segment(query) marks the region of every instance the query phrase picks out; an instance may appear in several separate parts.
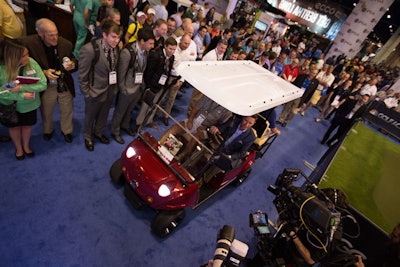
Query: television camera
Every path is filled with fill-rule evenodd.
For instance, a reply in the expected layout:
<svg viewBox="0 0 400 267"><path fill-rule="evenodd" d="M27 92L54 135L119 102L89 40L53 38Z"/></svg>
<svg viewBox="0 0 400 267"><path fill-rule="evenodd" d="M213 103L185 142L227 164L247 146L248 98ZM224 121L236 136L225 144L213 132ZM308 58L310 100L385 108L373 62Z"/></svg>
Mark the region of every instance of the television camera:
<svg viewBox="0 0 400 267"><path fill-rule="evenodd" d="M278 212L278 218L276 222L273 226L268 224L267 214L260 211L250 214L250 225L254 230L259 239L257 246L258 253L252 260L248 261L247 266L267 266L271 267L280 266L286 266L286 264L291 263L295 266L308 266L303 255L294 244L290 240L298 237L306 244L312 260L321 262L322 266L351 266L357 261L357 257L339 250L342 245L342 212L348 216L346 209L348 205L347 198L343 198L339 191L335 189L333 194L325 189L319 189L301 170L286 168L278 177L274 185L269 185L268 190L276 196L273 202ZM302 176L306 181L302 187L295 186L293 182L298 180ZM288 233L295 233L294 237Z"/></svg>
<svg viewBox="0 0 400 267"><path fill-rule="evenodd" d="M341 215L334 202L307 177L301 170L295 169L290 169L286 168L278 177L274 185L270 185L268 188L269 191L276 195L274 203L279 214L279 220L298 228L302 225L306 227L308 231L323 238L328 236L330 241L332 241L340 223ZM297 180L301 174L306 180L305 185L301 188L294 186L293 182Z"/></svg>

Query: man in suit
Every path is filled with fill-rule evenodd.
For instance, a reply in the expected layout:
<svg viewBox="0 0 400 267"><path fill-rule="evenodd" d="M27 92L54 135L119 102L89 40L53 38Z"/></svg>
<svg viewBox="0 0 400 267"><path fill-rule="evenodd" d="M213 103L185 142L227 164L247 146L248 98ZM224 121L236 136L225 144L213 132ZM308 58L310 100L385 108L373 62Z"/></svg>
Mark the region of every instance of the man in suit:
<svg viewBox="0 0 400 267"><path fill-rule="evenodd" d="M58 36L58 31L54 22L46 18L43 18L36 21L36 28L37 34L28 36L22 40L28 49L30 56L38 62L47 78L47 89L41 95L41 110L44 138L47 141L52 139L54 133L53 116L56 103L59 103L61 131L67 143L71 143L73 139L72 135L73 129L73 98L75 95L74 83L70 72L76 71L77 62L72 53L73 46L71 42L63 38ZM68 58L70 59L63 64L63 58Z"/></svg>
<svg viewBox="0 0 400 267"><path fill-rule="evenodd" d="M213 134L220 134L224 138L225 142L219 151L222 155L214 164L226 172L238 166L241 159L245 156L253 142L255 141L256 137L251 127L254 125L257 119L257 115L252 116L238 117L233 117L225 123L219 127L213 126L210 127L210 132Z"/></svg>
<svg viewBox="0 0 400 267"><path fill-rule="evenodd" d="M361 117L367 109L366 103L370 100L370 96L366 94L365 95L361 95L354 99L348 98L345 101L337 110L333 119L330 126L322 139L321 144L327 143L330 147L335 143L341 138L343 138L350 129L354 121ZM335 135L334 135L329 139L331 132L338 127L339 127Z"/></svg>
<svg viewBox="0 0 400 267"><path fill-rule="evenodd" d="M119 75L118 84L120 93L118 99L113 115L111 126L112 137L120 144L124 144L124 140L120 135L120 129L124 130L127 134L132 136L135 134L130 125L131 119L131 113L142 96L145 88L143 77L143 72L145 71L147 62L147 54L154 46L154 35L151 31L140 29L138 33L137 41L131 44L129 44L132 48L124 48L120 54L118 68L118 77ZM132 55L130 49L133 53Z"/></svg>
<svg viewBox="0 0 400 267"><path fill-rule="evenodd" d="M161 99L164 89L168 85L167 81L171 73L174 61L174 54L177 47L177 41L172 37L168 37L163 47L155 48L150 51L147 62L147 66L143 76L146 87L150 89L155 95L153 101L157 102ZM147 125L155 129L159 127L153 123L153 119L155 114L154 110L151 115L146 118L147 113L150 111L150 107L145 103L143 102L140 110L138 115L136 119L136 130L143 124ZM148 119L145 121L143 120Z"/></svg>
<svg viewBox="0 0 400 267"><path fill-rule="evenodd" d="M318 69L315 68L310 70L309 74L300 74L293 83L296 86L304 90L302 97L291 101L285 104L278 120L277 123L281 124L284 127L291 121L298 112L299 108L303 103L307 103L313 94L316 89L318 85L318 80L315 78L318 73Z"/></svg>
<svg viewBox="0 0 400 267"><path fill-rule="evenodd" d="M96 40L94 45L91 41L83 46L80 52L78 79L81 91L85 98L85 108L84 131L85 145L88 151L94 151L93 137L104 144L109 144L109 140L104 134L107 122L108 114L116 94L118 90L117 85L117 67L119 52L117 46L120 40L122 28L114 22L110 20L104 22L102 26L102 39ZM98 61L94 62L96 58L96 53L98 53Z"/></svg>

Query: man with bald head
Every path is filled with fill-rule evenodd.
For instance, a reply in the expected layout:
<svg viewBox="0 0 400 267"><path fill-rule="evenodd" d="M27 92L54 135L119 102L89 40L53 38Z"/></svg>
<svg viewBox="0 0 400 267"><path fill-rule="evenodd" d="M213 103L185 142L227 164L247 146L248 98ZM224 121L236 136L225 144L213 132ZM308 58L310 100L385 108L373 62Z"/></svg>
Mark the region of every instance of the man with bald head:
<svg viewBox="0 0 400 267"><path fill-rule="evenodd" d="M48 141L53 137L54 132L53 119L53 115L56 103L59 103L61 131L66 142L69 143L73 140L72 134L73 130L73 98L75 95L74 85L71 73L76 70L77 62L73 55L73 46L71 42L59 36L57 28L53 21L46 18L38 19L35 26L38 34L27 36L22 40L28 49L30 56L38 62L47 78L48 81L47 88L41 96L41 111L44 139Z"/></svg>
<svg viewBox="0 0 400 267"><path fill-rule="evenodd" d="M193 27L192 20L189 18L184 18L183 17L181 26L177 27L177 28L174 33L172 37L177 38L183 36L184 33L185 35L185 29L186 29L191 26ZM187 33L187 30L186 31ZM193 31L194 33L194 30Z"/></svg>

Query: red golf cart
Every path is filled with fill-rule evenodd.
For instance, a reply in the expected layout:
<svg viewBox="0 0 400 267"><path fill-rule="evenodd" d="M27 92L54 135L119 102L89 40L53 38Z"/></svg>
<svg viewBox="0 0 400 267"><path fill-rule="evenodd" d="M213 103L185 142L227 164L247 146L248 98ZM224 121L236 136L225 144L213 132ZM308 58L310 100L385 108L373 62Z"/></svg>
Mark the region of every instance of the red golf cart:
<svg viewBox="0 0 400 267"><path fill-rule="evenodd" d="M158 237L163 237L169 234L178 226L185 216L185 208L196 208L231 183L240 184L251 174L251 165L259 158L263 156L276 137L269 130L267 119L260 116L253 128L258 139L242 160L240 165L228 172L217 172L207 184L199 182L209 169L216 150L223 140L210 134L210 138L203 141L196 140L197 144L195 151L188 157L181 159L180 153L189 139L195 137L188 132L178 136L170 135L162 145L151 133L138 131L138 137L129 144L123 152L120 159L116 160L110 169L110 175L113 181L118 184L124 184L124 194L132 205L136 208L147 206L152 208L158 212L151 225L152 230ZM227 109L238 115L245 116L256 114L297 98L304 94L302 90L285 81L251 61L229 61L207 62L185 62L179 65L178 72L182 77L205 95ZM151 102L152 96L145 95L146 102L153 105L153 108L164 112L158 104ZM173 122L178 123L174 118L170 118Z"/></svg>

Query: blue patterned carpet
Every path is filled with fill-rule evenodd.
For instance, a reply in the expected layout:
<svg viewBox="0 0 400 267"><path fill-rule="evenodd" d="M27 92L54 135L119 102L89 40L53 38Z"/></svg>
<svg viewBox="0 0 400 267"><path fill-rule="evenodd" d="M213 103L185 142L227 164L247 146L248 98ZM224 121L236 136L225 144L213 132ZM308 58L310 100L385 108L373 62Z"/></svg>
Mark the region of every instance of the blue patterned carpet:
<svg viewBox="0 0 400 267"><path fill-rule="evenodd" d="M304 159L315 165L327 149L319 143L328 125L327 121L315 124L314 119L318 114L316 109L310 110L305 117L298 116L285 128L281 128L282 132L265 156L253 165L253 172L247 181L239 187L229 187L198 209L188 211L184 222L170 237L161 240L150 232L150 225L154 212L150 210L140 211L133 209L123 195L123 189L115 186L111 182L108 174L110 166L120 155L124 146L113 141L108 145L95 143L95 151L90 153L84 148L83 129L83 115L84 105L83 98L78 89L75 101L74 141L70 144L65 143L58 124L52 141L43 141L40 121L33 129L32 146L36 153L35 157L16 162L12 143L0 143L0 168L1 172L0 187L0 252L1 266L101 266L170 267L199 266L213 257L217 234L225 223L235 228L236 238L250 246L249 256L254 255L257 241L248 223L249 213L259 210L266 211L272 220L276 217L275 208L272 203L273 195L266 189L286 167L302 169L306 174L311 172L303 164ZM176 103L173 113L180 119L185 117L187 104L191 91L189 90ZM160 128L156 134L161 133L166 127L159 121ZM7 130L1 126L0 134L6 134ZM129 142L128 135L122 136ZM110 136L109 130L105 135Z"/></svg>

